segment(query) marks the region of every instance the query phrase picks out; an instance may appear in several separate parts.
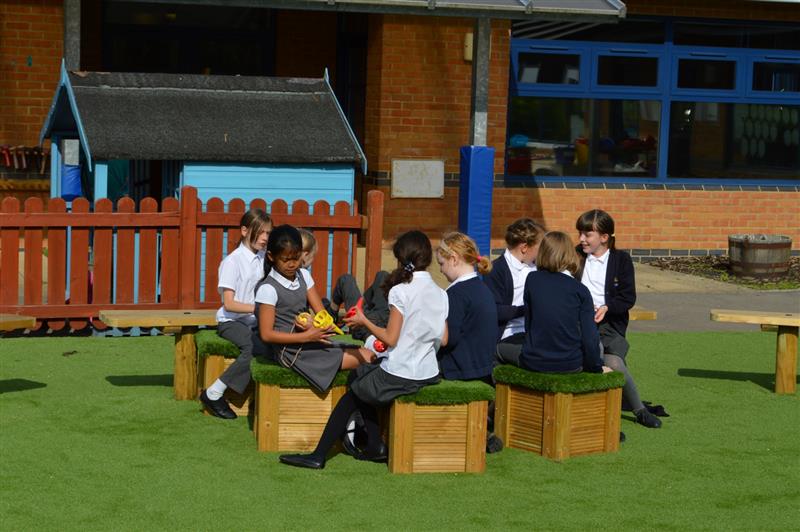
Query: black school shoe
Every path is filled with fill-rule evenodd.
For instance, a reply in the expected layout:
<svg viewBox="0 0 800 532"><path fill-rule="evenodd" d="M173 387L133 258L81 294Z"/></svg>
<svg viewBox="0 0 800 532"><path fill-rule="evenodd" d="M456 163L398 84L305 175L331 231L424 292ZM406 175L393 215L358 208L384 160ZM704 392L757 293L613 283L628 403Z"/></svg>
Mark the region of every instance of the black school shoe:
<svg viewBox="0 0 800 532"><path fill-rule="evenodd" d="M493 433L489 433L487 437L486 444L486 453L490 454L500 452L504 448L504 444L501 438L497 436Z"/></svg>
<svg viewBox="0 0 800 532"><path fill-rule="evenodd" d="M661 420L650 412L646 407L637 412L634 412L635 416L635 419L637 423L649 428L660 428L662 424Z"/></svg>
<svg viewBox="0 0 800 532"><path fill-rule="evenodd" d="M238 416L230 407L225 399L221 398L216 400L212 400L208 397L205 388L201 393L199 399L204 406L213 416L225 419L236 419Z"/></svg>
<svg viewBox="0 0 800 532"><path fill-rule="evenodd" d="M315 469L323 469L325 466L325 459L320 459L312 454L288 454L279 456L280 462L291 466Z"/></svg>

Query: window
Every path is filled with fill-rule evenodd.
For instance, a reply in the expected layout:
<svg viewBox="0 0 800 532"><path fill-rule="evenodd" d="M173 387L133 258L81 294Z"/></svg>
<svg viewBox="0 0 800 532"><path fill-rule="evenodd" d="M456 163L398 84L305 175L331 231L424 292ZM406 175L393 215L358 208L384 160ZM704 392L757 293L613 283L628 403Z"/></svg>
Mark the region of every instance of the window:
<svg viewBox="0 0 800 532"><path fill-rule="evenodd" d="M565 54L531 53L521 53L519 59L518 82L523 83L575 84L580 83L580 59L579 55Z"/></svg>
<svg viewBox="0 0 800 532"><path fill-rule="evenodd" d="M715 89L726 90L735 88L736 63L733 61L690 59L682 59L678 60L678 74L677 87L682 88L705 89Z"/></svg>
<svg viewBox="0 0 800 532"><path fill-rule="evenodd" d="M654 87L658 84L658 59L649 57L609 56L600 56L598 62L598 77L597 81L599 85Z"/></svg>
<svg viewBox="0 0 800 532"><path fill-rule="evenodd" d="M754 67L752 85L753 90L779 92L800 92L800 62L796 63L770 62L755 62Z"/></svg>

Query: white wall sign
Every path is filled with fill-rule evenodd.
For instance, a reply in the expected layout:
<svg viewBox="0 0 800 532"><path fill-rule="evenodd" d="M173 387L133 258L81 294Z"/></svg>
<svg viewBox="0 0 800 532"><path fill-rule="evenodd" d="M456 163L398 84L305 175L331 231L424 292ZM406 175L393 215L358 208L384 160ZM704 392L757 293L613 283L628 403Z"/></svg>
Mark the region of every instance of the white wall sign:
<svg viewBox="0 0 800 532"><path fill-rule="evenodd" d="M392 161L391 186L391 197L398 198L444 198L444 160L396 159Z"/></svg>

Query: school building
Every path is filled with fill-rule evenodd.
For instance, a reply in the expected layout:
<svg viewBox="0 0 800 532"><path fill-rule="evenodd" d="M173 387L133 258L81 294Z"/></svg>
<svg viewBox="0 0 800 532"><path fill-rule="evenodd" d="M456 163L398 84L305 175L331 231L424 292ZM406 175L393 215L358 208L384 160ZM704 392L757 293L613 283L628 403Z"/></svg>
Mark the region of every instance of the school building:
<svg viewBox="0 0 800 532"><path fill-rule="evenodd" d="M356 176L355 198L362 202L368 190L379 188L386 194L385 239L411 228L420 228L434 236L458 226L460 148L479 138L495 150L492 213L493 247L501 247L505 227L516 218L530 215L550 228L573 232L575 218L589 208L601 207L616 217L618 246L633 250L635 257L718 254L726 251L729 233L788 234L797 255L800 241L800 3L763 0L579 0L568 2L537 0L407 0L390 2L289 0L135 2L116 0L0 0L0 146L36 146L58 83L62 56L69 70L308 77L320 78L327 68L334 91L367 157L367 173ZM50 195L46 165L16 169L0 160L0 195ZM485 62L474 49L488 44Z"/></svg>

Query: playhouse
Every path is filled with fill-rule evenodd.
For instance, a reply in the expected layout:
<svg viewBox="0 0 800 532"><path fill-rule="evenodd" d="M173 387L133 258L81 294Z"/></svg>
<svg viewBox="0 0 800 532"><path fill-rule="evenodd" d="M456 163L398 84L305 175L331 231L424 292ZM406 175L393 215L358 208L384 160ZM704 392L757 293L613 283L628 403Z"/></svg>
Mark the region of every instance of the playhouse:
<svg viewBox="0 0 800 532"><path fill-rule="evenodd" d="M69 200L80 195L94 201L105 197L115 201L127 195L137 201L147 196L162 199L177 196L181 186L195 186L201 202L215 196L227 201L232 198L294 201L301 198L311 204L317 200L354 202L355 169L366 172L366 158L333 93L326 73L319 79L136 73L68 72L62 64L61 77L40 137L52 139L51 196Z"/></svg>

